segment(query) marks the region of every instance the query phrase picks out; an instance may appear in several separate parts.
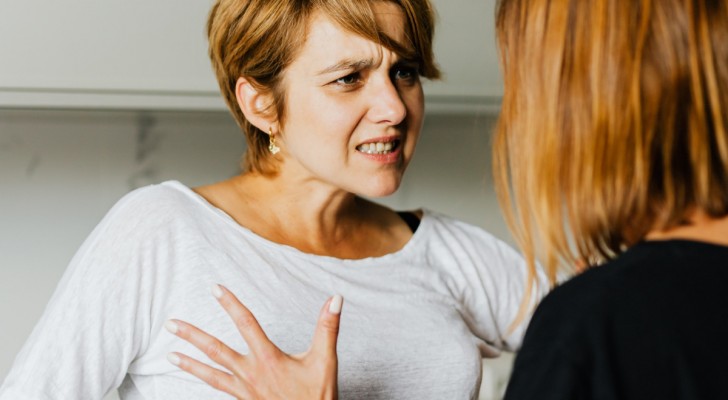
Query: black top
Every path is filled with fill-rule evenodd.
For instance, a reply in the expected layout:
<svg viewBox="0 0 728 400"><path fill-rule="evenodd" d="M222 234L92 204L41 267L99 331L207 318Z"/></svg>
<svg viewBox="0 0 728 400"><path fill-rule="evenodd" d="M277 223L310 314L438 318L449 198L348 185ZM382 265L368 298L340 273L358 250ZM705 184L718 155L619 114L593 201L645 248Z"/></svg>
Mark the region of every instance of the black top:
<svg viewBox="0 0 728 400"><path fill-rule="evenodd" d="M505 400L533 399L544 400L597 399L601 400L658 399L728 399L728 292L728 247L682 240L639 243L614 261L588 271L563 284L546 296L535 312L516 360Z"/></svg>
<svg viewBox="0 0 728 400"><path fill-rule="evenodd" d="M410 229L412 233L415 233L419 226L420 220L418 216L413 212L405 211L397 212L397 213L403 221L407 224Z"/></svg>

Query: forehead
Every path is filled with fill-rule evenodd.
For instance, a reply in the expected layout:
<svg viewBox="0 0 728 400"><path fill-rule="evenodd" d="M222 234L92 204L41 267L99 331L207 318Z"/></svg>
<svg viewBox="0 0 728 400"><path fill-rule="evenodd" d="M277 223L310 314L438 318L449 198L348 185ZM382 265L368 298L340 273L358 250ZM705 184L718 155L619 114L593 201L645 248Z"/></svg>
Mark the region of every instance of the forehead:
<svg viewBox="0 0 728 400"><path fill-rule="evenodd" d="M405 44L405 17L403 11L400 6L391 2L380 1L373 4L373 9L375 20L379 28L384 34L398 42L401 46Z"/></svg>
<svg viewBox="0 0 728 400"><path fill-rule="evenodd" d="M293 63L292 67L300 61L311 59L324 63L344 58L353 58L366 56L362 52L380 52L382 47L379 43L374 42L365 37L344 28L328 15L321 11L317 11L311 16L308 26L306 39ZM372 7L374 19L380 32L404 47L407 42L405 24L405 15L399 6L393 3L381 1L375 3ZM373 57L377 54L368 54L369 57Z"/></svg>

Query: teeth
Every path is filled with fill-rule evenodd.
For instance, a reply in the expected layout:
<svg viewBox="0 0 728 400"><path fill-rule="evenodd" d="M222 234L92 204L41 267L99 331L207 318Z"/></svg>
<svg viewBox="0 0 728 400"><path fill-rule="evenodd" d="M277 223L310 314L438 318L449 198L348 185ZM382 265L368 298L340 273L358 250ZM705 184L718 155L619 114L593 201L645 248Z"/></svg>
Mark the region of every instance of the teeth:
<svg viewBox="0 0 728 400"><path fill-rule="evenodd" d="M394 142L378 142L374 143L369 143L358 146L357 149L362 152L368 154L386 154L391 152L395 146Z"/></svg>

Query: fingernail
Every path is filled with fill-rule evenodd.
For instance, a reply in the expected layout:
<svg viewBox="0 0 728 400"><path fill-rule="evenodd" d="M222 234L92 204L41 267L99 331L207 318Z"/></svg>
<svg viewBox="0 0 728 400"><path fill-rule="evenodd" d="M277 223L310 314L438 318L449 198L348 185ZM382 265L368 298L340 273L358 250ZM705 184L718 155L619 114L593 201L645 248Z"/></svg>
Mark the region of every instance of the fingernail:
<svg viewBox="0 0 728 400"><path fill-rule="evenodd" d="M216 284L212 286L211 291L214 297L218 299L219 299L223 296L223 292L220 286L221 285Z"/></svg>
<svg viewBox="0 0 728 400"><path fill-rule="evenodd" d="M167 356L168 361L172 364L176 366L179 366L181 360L179 356L173 353L169 353Z"/></svg>
<svg viewBox="0 0 728 400"><path fill-rule="evenodd" d="M178 332L179 328L178 324L171 320L167 320L164 325L165 327L170 333L175 334Z"/></svg>
<svg viewBox="0 0 728 400"><path fill-rule="evenodd" d="M340 295L334 295L332 299L329 306L329 312L333 314L340 314L342 308L343 302L343 297Z"/></svg>

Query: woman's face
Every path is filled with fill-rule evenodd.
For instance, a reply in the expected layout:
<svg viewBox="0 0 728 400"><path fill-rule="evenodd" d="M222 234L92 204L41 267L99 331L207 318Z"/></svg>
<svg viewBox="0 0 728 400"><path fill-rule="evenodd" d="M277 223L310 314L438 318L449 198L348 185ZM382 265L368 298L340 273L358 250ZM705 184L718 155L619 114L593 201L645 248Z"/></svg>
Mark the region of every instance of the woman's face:
<svg viewBox="0 0 728 400"><path fill-rule="evenodd" d="M424 98L417 70L418 66L410 60L405 60L384 47L344 30L321 13L312 17L307 39L296 59L284 73L284 85L286 93L286 118L278 140L282 143L284 161L280 172L359 195L375 197L389 195L399 187L403 173L413 154L422 124L424 112ZM377 21L383 31L401 44L405 43L404 16L398 5L379 1L375 6Z"/></svg>

